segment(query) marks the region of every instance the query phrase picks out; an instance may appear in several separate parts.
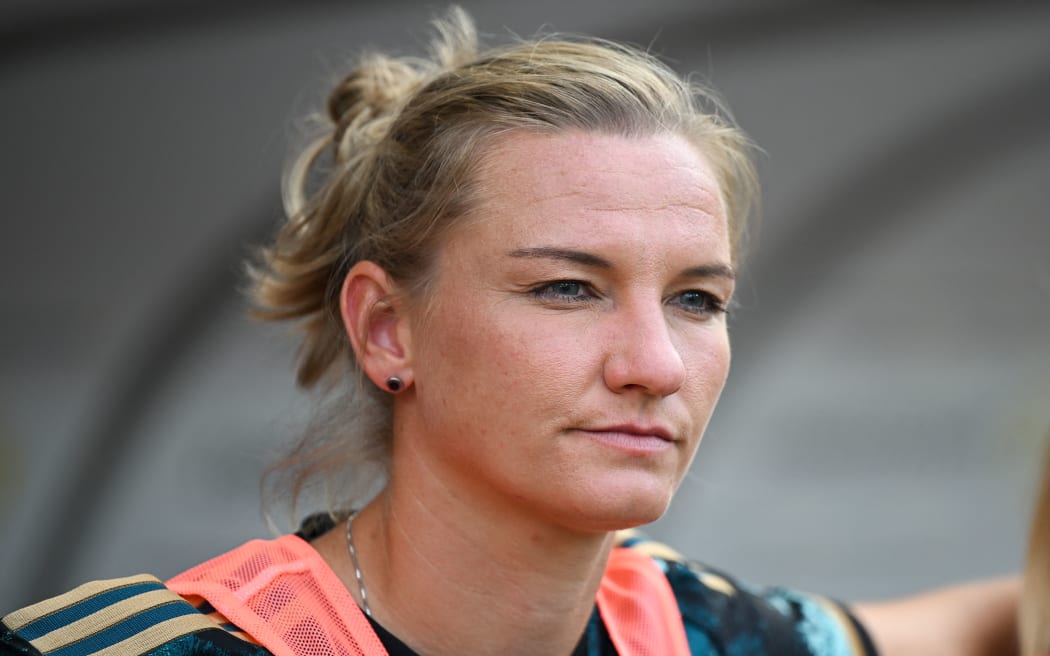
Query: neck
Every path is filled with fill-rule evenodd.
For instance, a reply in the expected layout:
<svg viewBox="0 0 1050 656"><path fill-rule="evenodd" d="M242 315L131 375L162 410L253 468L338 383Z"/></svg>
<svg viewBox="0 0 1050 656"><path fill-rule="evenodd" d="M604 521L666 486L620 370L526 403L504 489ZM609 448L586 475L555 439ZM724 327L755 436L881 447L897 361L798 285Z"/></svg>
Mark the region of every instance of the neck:
<svg viewBox="0 0 1050 656"><path fill-rule="evenodd" d="M507 504L480 502L484 497L453 487L433 474L422 459L395 458L388 488L357 516L352 529L373 618L418 652L432 656L469 653L570 654L581 637L591 613L612 543L611 533L575 533L526 516ZM331 544L319 549L360 603L360 596L342 531L332 531L323 539Z"/></svg>

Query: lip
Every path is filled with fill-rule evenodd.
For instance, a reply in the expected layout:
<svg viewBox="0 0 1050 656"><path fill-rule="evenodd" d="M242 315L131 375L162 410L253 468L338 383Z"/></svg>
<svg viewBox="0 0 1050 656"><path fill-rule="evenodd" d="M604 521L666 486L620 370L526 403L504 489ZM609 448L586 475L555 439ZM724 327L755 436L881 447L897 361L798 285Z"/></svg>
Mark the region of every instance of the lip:
<svg viewBox="0 0 1050 656"><path fill-rule="evenodd" d="M609 426L581 429L586 432L603 433L618 433L640 437L655 437L667 442L674 442L671 432L665 428L657 425L647 426L641 426L633 424L621 424Z"/></svg>
<svg viewBox="0 0 1050 656"><path fill-rule="evenodd" d="M576 429L594 440L608 446L634 453L647 453L664 450L672 446L675 441L670 431L660 425L644 426L633 424L621 424L597 427L591 427Z"/></svg>

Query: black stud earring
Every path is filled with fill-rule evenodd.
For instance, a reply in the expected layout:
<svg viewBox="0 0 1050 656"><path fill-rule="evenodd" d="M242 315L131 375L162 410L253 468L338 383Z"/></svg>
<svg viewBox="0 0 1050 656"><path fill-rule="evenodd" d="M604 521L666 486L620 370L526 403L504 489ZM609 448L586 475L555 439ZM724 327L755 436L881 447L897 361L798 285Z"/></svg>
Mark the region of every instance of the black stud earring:
<svg viewBox="0 0 1050 656"><path fill-rule="evenodd" d="M391 376L386 379L386 384L387 388L390 392L395 393L399 392L403 387L404 383L399 377L395 376Z"/></svg>

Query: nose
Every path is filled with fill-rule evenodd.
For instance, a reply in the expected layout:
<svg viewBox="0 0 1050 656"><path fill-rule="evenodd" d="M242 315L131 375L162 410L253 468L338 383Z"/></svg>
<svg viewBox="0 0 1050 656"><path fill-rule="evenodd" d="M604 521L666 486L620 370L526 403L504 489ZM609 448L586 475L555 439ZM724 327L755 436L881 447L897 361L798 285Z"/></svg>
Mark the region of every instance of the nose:
<svg viewBox="0 0 1050 656"><path fill-rule="evenodd" d="M641 307L626 308L610 317L612 334L603 370L605 385L615 393L624 393L635 390L654 396L668 396L678 391L684 382L686 373L685 365L669 327L662 303L656 303Z"/></svg>

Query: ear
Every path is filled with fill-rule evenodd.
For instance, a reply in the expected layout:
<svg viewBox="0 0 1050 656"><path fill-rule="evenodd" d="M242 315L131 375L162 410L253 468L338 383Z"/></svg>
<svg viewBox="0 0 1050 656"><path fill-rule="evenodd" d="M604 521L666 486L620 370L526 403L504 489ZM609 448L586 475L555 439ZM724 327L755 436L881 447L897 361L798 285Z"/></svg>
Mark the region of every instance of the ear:
<svg viewBox="0 0 1050 656"><path fill-rule="evenodd" d="M360 261L352 267L344 280L340 296L340 307L343 323L358 362L365 374L381 389L387 389L386 379L391 376L399 376L407 387L411 383L410 356L410 336L409 323L398 294L397 286L380 266L370 261Z"/></svg>

